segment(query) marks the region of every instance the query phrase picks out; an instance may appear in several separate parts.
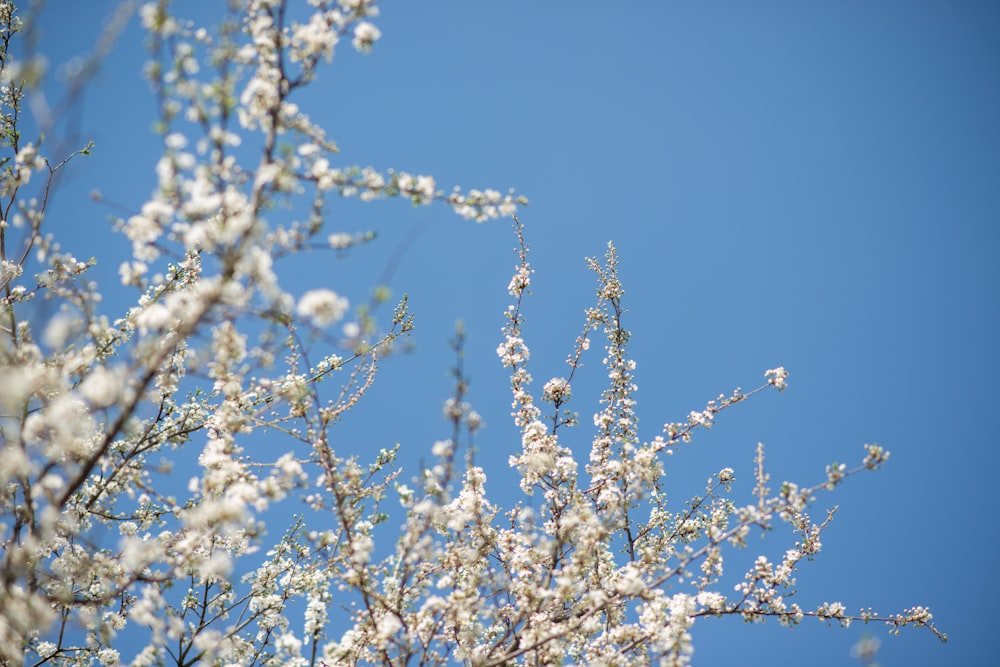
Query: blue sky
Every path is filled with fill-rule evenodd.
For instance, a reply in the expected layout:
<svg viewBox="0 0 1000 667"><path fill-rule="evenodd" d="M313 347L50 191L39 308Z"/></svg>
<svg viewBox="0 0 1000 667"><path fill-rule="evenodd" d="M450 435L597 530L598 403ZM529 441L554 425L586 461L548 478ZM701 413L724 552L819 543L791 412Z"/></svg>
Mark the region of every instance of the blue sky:
<svg viewBox="0 0 1000 667"><path fill-rule="evenodd" d="M582 258L601 255L609 238L618 245L637 370L640 425L647 440L718 394L759 385L766 369L783 364L791 373L787 392L766 394L720 416L718 425L669 462L668 478L678 506L724 465L736 468L736 499L749 501L754 446L765 442L773 481L818 482L827 463L860 461L865 442L878 442L893 452L885 470L856 478L816 507L841 506L818 560L800 571L799 603L807 607L838 598L852 611L869 604L884 614L926 604L951 639L946 646L921 630L889 638L881 625L866 629L882 638L882 665L986 664L995 657L991 602L999 590L991 486L1000 461L992 420L1000 291L1000 6L992 2L460 2L420 3L385 2L377 23L384 37L368 57L341 48L334 63L298 102L339 144L344 162L433 174L440 186L515 188L532 200L522 214L536 272L526 328L536 382L560 374L594 292ZM322 258L330 287L358 297L384 272L395 249L405 249L389 283L397 295L406 292L418 319L414 353L388 361L372 394L343 424L342 442L363 452L400 442L412 463L448 432L439 408L450 391L448 341L459 318L467 326L471 401L489 423L478 444L500 501L505 500L506 458L519 444L509 418L508 382L495 356L516 243L508 222L466 223L443 206L415 209L404 203L342 203L330 206L331 231L378 229L380 240L343 262ZM149 130L155 107L141 76L142 38L134 21L84 96L79 118L82 138L96 141L95 155L73 166L51 206L49 222L66 247L98 258L100 283L112 290L125 243L110 236L106 219L117 212L86 197L95 188L124 206L138 207L152 191L158 140ZM795 630L707 620L695 627L696 664L850 665L849 650L866 628L839 630L811 622ZM91 48L111 2L51 2L42 20L41 48L54 64ZM585 416L601 388L600 355L593 354L574 393ZM773 535L750 548L778 556L788 544ZM194 16L199 3L179 2L178 11ZM589 444L585 426L577 432L579 452Z"/></svg>

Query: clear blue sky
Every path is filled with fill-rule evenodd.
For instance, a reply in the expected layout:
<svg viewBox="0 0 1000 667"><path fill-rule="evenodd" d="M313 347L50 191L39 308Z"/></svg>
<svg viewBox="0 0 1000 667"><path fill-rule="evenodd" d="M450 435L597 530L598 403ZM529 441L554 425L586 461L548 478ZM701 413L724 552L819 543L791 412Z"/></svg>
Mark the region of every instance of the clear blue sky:
<svg viewBox="0 0 1000 667"><path fill-rule="evenodd" d="M951 640L944 646L925 630L888 638L882 625L866 629L882 637L882 665L988 664L996 659L992 602L999 591L993 486L1000 463L994 426L1000 274L1000 5L994 2L462 2L384 2L377 24L384 36L367 58L343 48L317 85L297 101L340 145L344 162L435 175L440 186L515 188L533 202L522 212L536 273L526 330L538 383L559 374L594 292L582 258L601 254L609 238L619 247L638 380L641 426L647 439L720 393L759 385L765 369L783 364L791 373L787 392L767 394L719 417L718 426L669 463L676 508L722 466L737 469L737 500L749 501L753 451L758 439L767 445L773 481L816 482L830 461L860 462L863 443L876 441L893 451L884 471L855 478L816 507L841 506L818 560L801 568L799 603L808 608L838 598L852 611L869 604L884 613L927 604ZM439 408L450 392L448 340L458 319L466 323L473 403L490 425L478 440L499 500L511 500L506 458L519 444L509 420L508 384L495 355L514 253L509 223L469 224L442 206L414 209L400 202L330 206L331 231L376 228L381 240L344 263L328 263L328 286L354 296L364 294L410 231L420 228L392 273L391 287L409 294L418 322L415 352L387 363L370 399L344 422L341 442L362 452L401 442L411 464L448 433ZM51 222L67 247L98 258L101 283L112 288L125 243L110 238L106 220L113 211L86 198L93 189L135 208L151 193L158 140L149 130L155 107L141 76L142 38L134 22L85 95L80 121L83 138L96 141L95 155L74 167L51 207ZM695 664L852 665L848 650L866 628L744 626L741 622L700 621L695 628ZM55 64L92 46L110 2L53 1L44 16L42 48ZM599 391L600 355L592 355L582 387ZM777 558L788 545L774 536L750 546ZM585 427L576 433L580 452L589 442ZM199 3L179 2L180 11L198 12Z"/></svg>

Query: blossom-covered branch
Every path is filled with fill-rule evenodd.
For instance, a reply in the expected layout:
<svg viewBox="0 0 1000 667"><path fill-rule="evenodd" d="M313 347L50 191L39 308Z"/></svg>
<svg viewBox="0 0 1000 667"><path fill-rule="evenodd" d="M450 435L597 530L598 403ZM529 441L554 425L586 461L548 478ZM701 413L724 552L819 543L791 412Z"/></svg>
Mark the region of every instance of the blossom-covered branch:
<svg viewBox="0 0 1000 667"><path fill-rule="evenodd" d="M747 502L736 501L740 481L728 466L709 476L703 493L678 504L664 478L672 457L728 410L769 389L785 390L789 375L783 367L767 370L759 387L723 394L645 437L639 429L636 373L616 247L586 263L597 279L596 299L567 358L569 372L535 385L525 312L533 277L518 193L491 188L445 191L431 175L342 163L336 141L300 107L299 91L317 81L343 41L365 54L381 39L374 0L252 0L232 3L214 26L177 18L166 0L147 2L138 11L152 55L146 71L157 105L161 157L151 168L157 183L145 202L126 203L114 226L132 245L118 270L126 300L110 306L88 273L96 260L82 261L57 241L64 221L50 218L49 197L59 174L94 150L89 143L46 158L39 129L23 112L45 73L40 60L19 55L17 35L24 28L11 1L0 0L0 379L0 665L336 665L687 664L693 649L690 628L699 619L727 615L794 626L808 616L844 626L853 621L928 628L944 640L923 606L884 616L868 609L851 616L840 601L800 607L795 601L797 572L819 552L834 510L817 522L809 514L817 496L887 462L888 450L869 444L858 467L832 462L811 487L786 481L772 491L761 444ZM416 471L401 469L398 445L341 439L338 425L371 391L384 365L416 324L405 297L386 315L387 290L377 285L368 304L357 304L350 279L291 274L286 259L324 250L339 258L374 240L374 233L334 228L330 208L342 197L403 198L419 206L437 202L474 221L513 217L518 246L498 355L508 374L515 442L487 441L506 452L516 484L497 494L498 475L483 468L476 450L487 439L464 363L466 332L455 332L454 390L442 406L448 433L428 446ZM788 547L777 561L762 553L735 583L724 570L728 550L749 548L752 530L786 530ZM600 335L604 342L599 406L588 422L573 407L586 377L582 361Z"/></svg>

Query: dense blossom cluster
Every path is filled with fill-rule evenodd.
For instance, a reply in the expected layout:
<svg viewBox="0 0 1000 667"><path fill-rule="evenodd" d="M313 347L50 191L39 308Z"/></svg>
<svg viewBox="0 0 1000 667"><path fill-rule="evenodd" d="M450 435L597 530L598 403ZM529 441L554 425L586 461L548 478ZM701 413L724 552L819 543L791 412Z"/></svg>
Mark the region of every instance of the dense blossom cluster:
<svg viewBox="0 0 1000 667"><path fill-rule="evenodd" d="M735 471L723 467L682 509L667 508L666 457L716 422L719 413L770 387L787 388L785 368L768 370L760 387L717 397L647 441L639 437L634 359L630 358L616 248L588 262L599 284L563 376L546 380L536 401L522 303L530 293L532 271L517 210L524 198L492 189L441 192L432 176L340 164L336 145L292 98L315 79L343 40L365 53L380 39L374 0L240 1L212 31L172 16L168 1L148 2L138 11L154 55L147 70L159 103L163 154L154 169L158 184L149 199L116 223L133 250L120 269L121 280L137 297L116 320L101 313L100 290L86 278L91 265L64 251L49 233L45 195L57 172L91 148L70 152L55 165L24 134L21 110L37 81L35 60L20 61L13 40L22 27L10 0L0 0L0 149L6 154L0 170L0 378L0 665L405 665L688 664L693 650L691 628L699 618L726 615L795 625L808 616L847 625L851 620L934 628L923 606L887 616L826 601L808 610L791 600L800 563L816 555L833 512L817 523L807 513L818 493L886 462L890 453L872 444L856 469L835 462L813 487L786 482L772 492L759 445L753 498L743 506L730 497ZM324 215L330 195L440 202L473 221L514 216L519 249L498 357L510 374L512 416L521 440L511 446L510 464L520 477L520 499L505 507L487 493L488 477L473 455L482 420L467 398L458 332L455 392L443 405L453 433L431 445L415 483L400 482L396 448L362 455L334 447L334 426L372 387L378 363L414 325L403 300L384 326L322 281L297 294L286 290L275 259L313 248L344 254L372 237L329 228ZM725 580L724 548L746 548L751 529L773 529L784 523L794 538L779 560L760 556L734 586ZM581 359L603 335L606 388L586 428L570 405ZM296 517L280 536L266 529L277 507L292 507ZM31 307L41 297L59 305L49 318Z"/></svg>

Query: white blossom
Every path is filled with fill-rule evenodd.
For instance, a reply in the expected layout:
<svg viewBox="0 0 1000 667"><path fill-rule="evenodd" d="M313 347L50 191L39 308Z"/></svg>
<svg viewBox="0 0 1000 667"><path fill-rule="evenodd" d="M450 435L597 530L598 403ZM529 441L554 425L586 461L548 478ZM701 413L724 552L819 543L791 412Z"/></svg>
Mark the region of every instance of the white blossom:
<svg viewBox="0 0 1000 667"><path fill-rule="evenodd" d="M301 316L311 319L316 326L326 326L334 323L343 318L349 307L349 303L347 299L328 289L316 289L305 292L300 298L296 308L297 313Z"/></svg>
<svg viewBox="0 0 1000 667"><path fill-rule="evenodd" d="M381 32L372 24L368 22L359 22L354 29L354 36L352 43L355 49L361 52L369 52L374 44L381 36Z"/></svg>
<svg viewBox="0 0 1000 667"><path fill-rule="evenodd" d="M124 392L125 369L120 366L113 368L99 366L89 373L79 388L80 393L92 408L104 408L112 405L119 401Z"/></svg>

